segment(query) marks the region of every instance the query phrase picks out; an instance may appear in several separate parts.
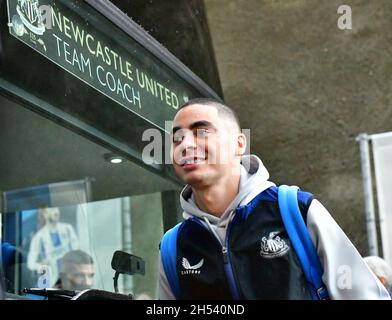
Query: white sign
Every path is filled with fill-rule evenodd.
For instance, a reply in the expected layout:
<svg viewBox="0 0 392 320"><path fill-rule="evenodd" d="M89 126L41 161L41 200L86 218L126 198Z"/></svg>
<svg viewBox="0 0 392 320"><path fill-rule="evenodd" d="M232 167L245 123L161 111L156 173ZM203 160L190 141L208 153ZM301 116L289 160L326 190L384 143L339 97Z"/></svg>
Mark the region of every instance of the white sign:
<svg viewBox="0 0 392 320"><path fill-rule="evenodd" d="M375 171L377 192L377 197L379 212L381 235L384 259L392 266L392 132L387 133L372 135L373 154Z"/></svg>

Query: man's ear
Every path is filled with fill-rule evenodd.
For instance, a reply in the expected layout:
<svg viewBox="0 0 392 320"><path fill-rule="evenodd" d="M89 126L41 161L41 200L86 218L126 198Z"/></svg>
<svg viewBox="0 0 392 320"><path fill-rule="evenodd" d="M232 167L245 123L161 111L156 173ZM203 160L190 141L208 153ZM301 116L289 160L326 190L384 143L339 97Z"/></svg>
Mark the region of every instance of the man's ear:
<svg viewBox="0 0 392 320"><path fill-rule="evenodd" d="M387 278L382 276L380 276L378 277L381 282L384 286L387 286Z"/></svg>
<svg viewBox="0 0 392 320"><path fill-rule="evenodd" d="M237 137L237 149L236 154L237 156L241 156L245 153L247 145L247 140L245 134L241 133L239 133Z"/></svg>

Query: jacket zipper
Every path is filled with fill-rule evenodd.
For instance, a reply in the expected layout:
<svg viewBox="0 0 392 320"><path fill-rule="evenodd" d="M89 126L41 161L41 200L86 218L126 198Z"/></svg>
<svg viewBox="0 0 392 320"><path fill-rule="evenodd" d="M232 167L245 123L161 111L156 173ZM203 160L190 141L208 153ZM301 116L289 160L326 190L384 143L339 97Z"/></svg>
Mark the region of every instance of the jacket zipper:
<svg viewBox="0 0 392 320"><path fill-rule="evenodd" d="M224 265L224 269L227 281L229 286L230 292L234 300L239 300L240 296L239 297L239 292L235 281L234 274L230 258L229 249L229 237L228 237L231 225L231 221L230 220L226 233L225 239L225 243L224 245L217 239L222 249L222 253ZM207 232L214 233L202 223L200 222L198 218L193 219L203 227L209 231ZM214 237L216 236L213 233Z"/></svg>
<svg viewBox="0 0 392 320"><path fill-rule="evenodd" d="M235 281L234 274L230 258L229 249L229 233L231 225L231 220L230 223L227 229L226 234L225 242L225 246L222 246L222 251L224 264L224 268L226 273L226 277L228 281L230 290L232 295L235 300L239 300L240 297L239 294L238 288Z"/></svg>

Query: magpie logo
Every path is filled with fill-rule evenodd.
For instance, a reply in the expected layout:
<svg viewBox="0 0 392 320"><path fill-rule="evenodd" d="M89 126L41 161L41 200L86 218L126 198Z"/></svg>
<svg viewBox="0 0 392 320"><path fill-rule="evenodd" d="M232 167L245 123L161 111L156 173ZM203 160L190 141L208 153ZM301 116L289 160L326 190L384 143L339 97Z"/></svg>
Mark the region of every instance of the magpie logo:
<svg viewBox="0 0 392 320"><path fill-rule="evenodd" d="M199 269L203 266L204 262L204 259L202 259L196 264L192 266L189 262L184 256L182 260L182 265L185 270L181 271L182 276L183 275L188 274L200 274L200 270L197 269Z"/></svg>
<svg viewBox="0 0 392 320"><path fill-rule="evenodd" d="M19 16L23 23L29 30L38 35L42 35L45 31L45 27L42 21L42 17L41 12L39 6L39 0L18 0L17 5L17 11Z"/></svg>
<svg viewBox="0 0 392 320"><path fill-rule="evenodd" d="M289 251L289 247L284 240L277 235L281 232L276 231L274 232L270 232L267 239L267 237L262 237L260 255L263 257L268 258L272 258L279 257L285 254Z"/></svg>

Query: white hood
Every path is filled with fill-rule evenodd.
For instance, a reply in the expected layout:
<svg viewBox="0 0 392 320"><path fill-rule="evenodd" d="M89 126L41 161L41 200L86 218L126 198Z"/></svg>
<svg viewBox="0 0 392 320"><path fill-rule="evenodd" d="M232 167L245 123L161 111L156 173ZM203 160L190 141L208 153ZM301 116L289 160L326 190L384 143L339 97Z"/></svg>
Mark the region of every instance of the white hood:
<svg viewBox="0 0 392 320"><path fill-rule="evenodd" d="M242 156L240 184L239 192L236 197L226 209L224 213L219 217L209 214L199 209L195 203L194 200L191 187L188 184L181 193L180 200L182 208L184 211L183 215L184 219L188 219L194 216L201 218L203 221L206 217L210 223L218 227L226 226L231 212L241 205L244 205L248 203L261 192L276 184L268 181L269 175L261 160L256 155Z"/></svg>

